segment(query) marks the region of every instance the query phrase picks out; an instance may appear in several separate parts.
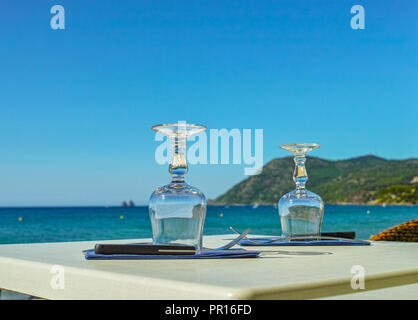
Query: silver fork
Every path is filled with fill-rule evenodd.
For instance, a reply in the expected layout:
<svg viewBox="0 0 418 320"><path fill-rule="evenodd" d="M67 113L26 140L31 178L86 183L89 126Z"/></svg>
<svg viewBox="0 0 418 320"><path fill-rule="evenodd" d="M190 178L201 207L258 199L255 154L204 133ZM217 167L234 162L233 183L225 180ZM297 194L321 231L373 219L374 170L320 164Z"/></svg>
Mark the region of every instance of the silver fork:
<svg viewBox="0 0 418 320"><path fill-rule="evenodd" d="M278 241L300 239L307 239L328 240L348 240L351 242L366 243L368 244L369 242L364 240L352 239L348 239L336 237L326 236L302 236L284 237L280 237L264 239L263 238L263 242L256 241L256 239L252 240L248 238L246 236L243 238L250 242L259 245L268 244L273 243ZM230 227L231 230L238 234L240 234L241 233L232 227Z"/></svg>
<svg viewBox="0 0 418 320"><path fill-rule="evenodd" d="M239 234L239 236L225 245L217 248L204 248L204 250L227 250L231 248L243 239L246 238L247 234L249 233L251 229L246 229L244 232L240 233L236 231L233 227L230 227L231 230Z"/></svg>

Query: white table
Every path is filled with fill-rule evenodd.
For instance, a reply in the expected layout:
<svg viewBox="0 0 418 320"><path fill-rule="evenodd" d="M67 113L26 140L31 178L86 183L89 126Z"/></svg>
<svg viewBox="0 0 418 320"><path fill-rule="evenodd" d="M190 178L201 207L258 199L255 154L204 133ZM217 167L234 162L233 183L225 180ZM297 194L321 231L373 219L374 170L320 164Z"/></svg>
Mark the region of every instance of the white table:
<svg viewBox="0 0 418 320"><path fill-rule="evenodd" d="M269 247L246 247L263 251L269 251L259 258L210 260L206 259L180 260L137 260L111 261L86 260L80 251L93 247L95 243L119 243L142 242L150 239L129 240L0 245L0 288L48 299L321 299L418 299L418 243L384 242L373 242L373 246ZM353 276L351 270L354 265L361 265L365 271L365 289L353 290L350 284ZM204 246L216 247L227 242L234 235L220 235L204 237ZM64 270L64 282L54 281Z"/></svg>

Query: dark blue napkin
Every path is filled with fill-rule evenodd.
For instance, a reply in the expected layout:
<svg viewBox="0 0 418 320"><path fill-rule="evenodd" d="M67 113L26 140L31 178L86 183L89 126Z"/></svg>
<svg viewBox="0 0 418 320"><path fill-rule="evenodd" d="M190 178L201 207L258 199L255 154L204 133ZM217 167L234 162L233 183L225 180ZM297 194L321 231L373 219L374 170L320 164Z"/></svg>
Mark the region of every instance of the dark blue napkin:
<svg viewBox="0 0 418 320"><path fill-rule="evenodd" d="M265 238L253 238L250 240L259 242L259 245L245 239L241 240L239 243L240 246L355 246L370 245L370 242L362 240L338 239L309 240L286 240L271 242L267 242L271 239Z"/></svg>
<svg viewBox="0 0 418 320"><path fill-rule="evenodd" d="M96 254L93 249L91 250L84 251L85 257L88 260L130 260L153 259L216 259L239 258L255 258L261 253L257 251L248 251L244 249L235 249L206 251L198 253L194 255L144 255L122 254L111 254L113 255Z"/></svg>

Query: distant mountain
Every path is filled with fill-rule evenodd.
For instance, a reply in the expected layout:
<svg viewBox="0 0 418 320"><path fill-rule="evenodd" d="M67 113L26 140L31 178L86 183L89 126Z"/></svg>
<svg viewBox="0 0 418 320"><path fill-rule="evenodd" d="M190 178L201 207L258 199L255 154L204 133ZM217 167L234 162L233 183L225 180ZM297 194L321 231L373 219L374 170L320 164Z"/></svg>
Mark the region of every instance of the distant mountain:
<svg viewBox="0 0 418 320"><path fill-rule="evenodd" d="M309 178L307 185L308 189L320 195L326 203L354 203L358 204L375 203L418 203L418 159L394 160L388 160L371 155L344 160L334 161L313 157L307 157L306 166ZM226 204L266 204L277 203L281 196L295 188L293 177L294 164L292 156L273 160L265 165L261 174L247 178L216 199L211 203Z"/></svg>

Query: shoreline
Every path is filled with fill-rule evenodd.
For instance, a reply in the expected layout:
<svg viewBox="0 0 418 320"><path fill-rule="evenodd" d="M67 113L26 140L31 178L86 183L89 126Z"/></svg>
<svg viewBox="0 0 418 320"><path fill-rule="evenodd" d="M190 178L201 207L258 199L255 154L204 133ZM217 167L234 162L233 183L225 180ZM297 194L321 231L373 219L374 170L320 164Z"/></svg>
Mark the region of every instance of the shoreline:
<svg viewBox="0 0 418 320"><path fill-rule="evenodd" d="M324 203L324 205L331 205L352 206L376 206L380 207L393 206L407 206L409 207L418 206L418 204L410 203L354 203L342 202L338 202L336 203ZM208 205L213 206L255 206L253 205L262 206L277 206L277 203L251 203L247 204L233 203L208 203Z"/></svg>
<svg viewBox="0 0 418 320"><path fill-rule="evenodd" d="M91 206L84 206L76 205L74 206L0 206L0 210L15 209L72 209L76 208L85 209L93 209L97 208L108 209L120 208L120 209L145 208L149 205L138 205L130 207L123 207L118 205L110 206L101 205ZM367 206L384 207L388 206L411 207L418 206L418 204L404 203L388 203L384 204L368 203L342 203L325 203L325 205L353 206ZM233 207L260 206L272 206L277 207L277 203L250 203L246 204L236 203L214 203L208 202L207 206L221 207L229 206Z"/></svg>

